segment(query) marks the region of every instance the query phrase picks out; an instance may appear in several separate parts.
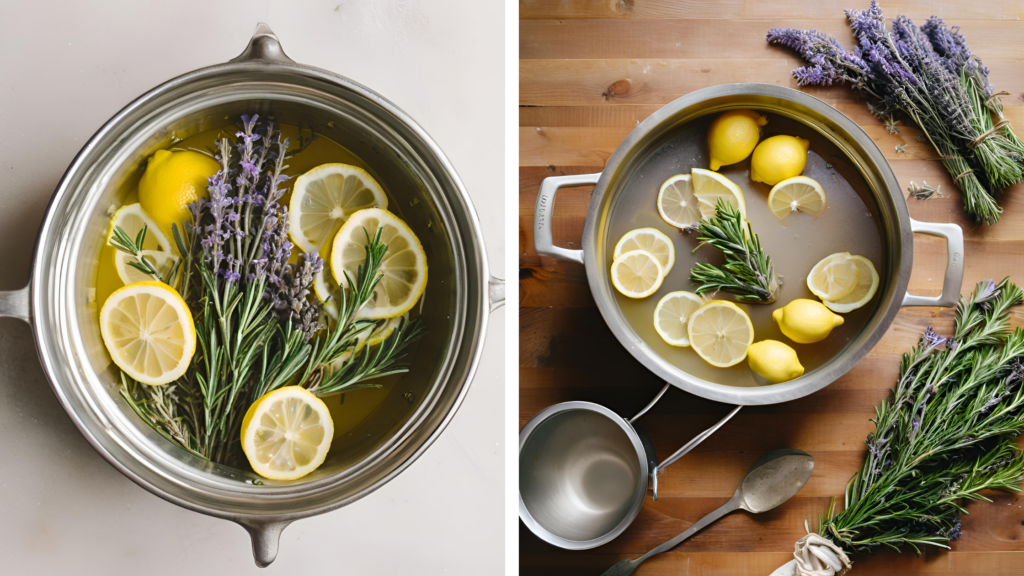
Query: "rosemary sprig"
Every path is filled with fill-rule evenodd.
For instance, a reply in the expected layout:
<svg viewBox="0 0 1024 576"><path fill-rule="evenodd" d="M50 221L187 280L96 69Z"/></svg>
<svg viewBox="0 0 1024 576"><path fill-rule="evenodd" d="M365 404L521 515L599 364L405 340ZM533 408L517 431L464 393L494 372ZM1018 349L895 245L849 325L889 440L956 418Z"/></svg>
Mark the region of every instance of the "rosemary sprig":
<svg viewBox="0 0 1024 576"><path fill-rule="evenodd" d="M119 226L114 227L111 243L116 249L131 255L136 259L127 263L127 264L158 281L172 286L181 264L181 258L176 259L173 265L168 270L165 276L161 276L152 264L145 257L142 252L149 225L144 224L134 240Z"/></svg>
<svg viewBox="0 0 1024 576"><path fill-rule="evenodd" d="M771 259L762 249L758 236L750 231L740 211L719 197L716 207L716 215L700 221L697 226L700 243L694 251L705 245L709 245L723 252L727 258L723 269L708 263L699 262L691 270L690 280L699 285L695 292L701 294L721 290L734 294L739 301L753 303L770 304L778 298L779 284Z"/></svg>
<svg viewBox="0 0 1024 576"><path fill-rule="evenodd" d="M906 544L919 553L923 545L943 546L960 536L960 514L968 513L959 503L960 499L987 500L980 492L986 489L1017 490L1024 475L1024 457L1013 439L1024 431L1024 330L1009 328L1009 308L1020 303L1023 291L1007 279L997 284L989 280L979 283L974 293L961 299L957 309L954 335L946 340L929 328L917 346L903 356L900 373L891 397L876 409L875 431L867 437L868 454L863 465L847 486L844 510L836 514L834 502L818 531L849 551L869 551L883 545L898 549Z"/></svg>

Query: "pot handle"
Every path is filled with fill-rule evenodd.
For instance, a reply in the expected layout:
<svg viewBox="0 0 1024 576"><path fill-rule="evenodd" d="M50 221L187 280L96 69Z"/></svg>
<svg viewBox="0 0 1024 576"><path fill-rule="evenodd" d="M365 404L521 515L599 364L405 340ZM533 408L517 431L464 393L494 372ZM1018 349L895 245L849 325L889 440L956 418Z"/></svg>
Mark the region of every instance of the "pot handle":
<svg viewBox="0 0 1024 576"><path fill-rule="evenodd" d="M259 22L245 50L238 56L229 62L251 62L255 61L269 63L294 64L296 63L285 54L279 40L267 24Z"/></svg>
<svg viewBox="0 0 1024 576"><path fill-rule="evenodd" d="M908 292L904 297L901 306L940 306L945 307L957 305L961 291L964 274L963 258L964 250L964 243L963 232L959 225L948 223L936 223L922 222L910 219L912 233L920 233L945 238L947 243L947 262L941 295L937 297L929 297L912 295Z"/></svg>
<svg viewBox="0 0 1024 576"><path fill-rule="evenodd" d="M254 560L258 567L264 568L270 565L276 558L278 553L280 536L283 530L289 525L291 521L263 521L251 519L239 519L235 521L247 531L251 537Z"/></svg>
<svg viewBox="0 0 1024 576"><path fill-rule="evenodd" d="M488 291L489 309L491 313L505 304L505 280L492 276L490 276L488 283Z"/></svg>
<svg viewBox="0 0 1024 576"><path fill-rule="evenodd" d="M719 421L711 427L700 433L670 456L657 464L651 472L653 501L658 499L658 489L657 478L660 471L678 460L714 433L739 412L743 405L738 405ZM672 385L667 382L653 400L644 407L633 417L626 421L631 424L647 412L661 399Z"/></svg>
<svg viewBox="0 0 1024 576"><path fill-rule="evenodd" d="M558 247L553 244L552 225L552 218L555 196L559 188L588 185L596 185L602 173L556 176L546 178L542 181L535 208L534 234L535 248L537 253L542 256L548 256L584 264L583 250L574 250Z"/></svg>
<svg viewBox="0 0 1024 576"><path fill-rule="evenodd" d="M10 317L17 318L31 324L31 312L29 302L29 293L30 285L27 285L19 290L9 291L0 291L0 317Z"/></svg>

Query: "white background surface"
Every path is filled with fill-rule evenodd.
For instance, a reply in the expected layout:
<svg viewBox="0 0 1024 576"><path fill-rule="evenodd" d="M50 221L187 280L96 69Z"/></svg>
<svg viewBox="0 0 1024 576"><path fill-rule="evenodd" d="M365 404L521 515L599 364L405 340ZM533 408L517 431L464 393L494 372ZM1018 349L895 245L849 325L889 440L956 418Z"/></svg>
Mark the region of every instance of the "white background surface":
<svg viewBox="0 0 1024 576"><path fill-rule="evenodd" d="M484 227L492 270L499 276L504 268L503 136L503 4L498 0L357 0L248 1L190 0L160 3L126 0L100 2L0 0L0 291L25 285L36 233L52 191L76 152L100 125L132 99L165 80L198 67L225 61L241 52L258 21L268 22L293 60L341 73L380 92L416 119L446 152L471 192ZM54 397L40 368L28 326L10 319L0 319L0 561L3 574L161 575L250 574L500 574L503 566L503 351L506 311L493 316L480 370L463 406L442 437L402 475L367 498L341 510L292 524L283 532L278 560L263 572L252 561L248 536L239 526L175 507L138 487L105 462L80 435Z"/></svg>

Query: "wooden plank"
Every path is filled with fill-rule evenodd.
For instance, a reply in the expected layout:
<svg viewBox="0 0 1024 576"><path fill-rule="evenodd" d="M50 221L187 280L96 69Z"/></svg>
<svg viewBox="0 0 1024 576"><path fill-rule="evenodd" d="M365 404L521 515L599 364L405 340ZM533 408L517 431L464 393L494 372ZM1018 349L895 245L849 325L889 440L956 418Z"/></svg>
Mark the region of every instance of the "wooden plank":
<svg viewBox="0 0 1024 576"><path fill-rule="evenodd" d="M790 71L804 63L790 51L766 45L760 54L740 61L712 57L679 59L641 59L520 60L520 105L542 106L617 105L663 105L694 90L721 84L744 82L759 82L799 88ZM994 86L1016 95L1003 100L1008 103L1020 103L1019 95L1024 91L1024 60L994 59L985 62L992 70L991 79ZM833 105L837 102L859 100L861 96L847 87L838 85L830 87L806 87L802 90Z"/></svg>
<svg viewBox="0 0 1024 576"><path fill-rule="evenodd" d="M695 0L519 0L520 18L525 20L546 19L564 20L579 19L685 19L689 18L735 20L749 18L784 18L797 14L802 19L833 19L843 17L843 10L863 4L846 0L775 0L771 2L760 0L724 0L716 2L703 2ZM903 14L922 21L934 14L942 15L950 24L958 24L960 20L1018 20L1024 17L1024 5L1014 0L995 0L984 2L943 2L935 0L899 0L883 2L883 7L887 16Z"/></svg>
<svg viewBox="0 0 1024 576"><path fill-rule="evenodd" d="M796 54L788 49L768 46L766 36L768 30L777 27L817 30L836 38L842 46L852 50L857 44L841 10L828 20L806 20L797 18L773 20L662 19L654 20L525 20L520 23L520 59L698 59L702 58L739 59L762 57L767 53ZM985 20L972 22L963 29L972 51L983 60L1018 58L1018 40L1024 32L1024 22L1015 20L998 21ZM719 41L727 36L728 42Z"/></svg>

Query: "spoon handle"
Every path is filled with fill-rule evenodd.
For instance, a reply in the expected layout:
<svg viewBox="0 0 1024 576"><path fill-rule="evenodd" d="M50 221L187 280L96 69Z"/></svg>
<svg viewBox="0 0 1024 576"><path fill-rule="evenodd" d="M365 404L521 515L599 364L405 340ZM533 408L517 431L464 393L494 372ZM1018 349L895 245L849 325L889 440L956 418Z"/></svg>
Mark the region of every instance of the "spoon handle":
<svg viewBox="0 0 1024 576"><path fill-rule="evenodd" d="M729 513L740 508L740 497L737 493L725 504L708 514L682 533L658 546L639 558L631 560L627 559L621 560L601 575L603 576L630 576L640 564L652 556L670 550L697 532Z"/></svg>

